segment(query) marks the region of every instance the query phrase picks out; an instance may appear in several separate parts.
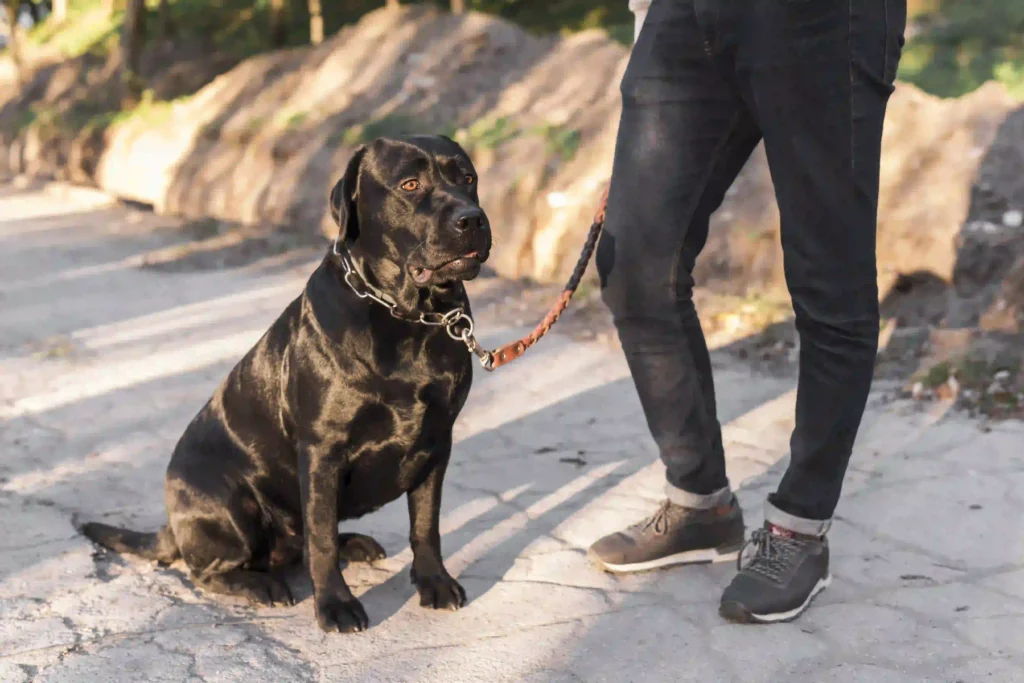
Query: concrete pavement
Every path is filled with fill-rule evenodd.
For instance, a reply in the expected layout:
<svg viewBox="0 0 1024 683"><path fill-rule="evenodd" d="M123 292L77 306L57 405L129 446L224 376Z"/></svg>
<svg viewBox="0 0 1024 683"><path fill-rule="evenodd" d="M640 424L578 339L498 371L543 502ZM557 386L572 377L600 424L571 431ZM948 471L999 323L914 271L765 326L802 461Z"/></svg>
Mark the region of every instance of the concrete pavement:
<svg viewBox="0 0 1024 683"><path fill-rule="evenodd" d="M99 553L73 527L80 518L154 529L163 521L163 471L176 438L224 374L300 289L316 254L297 250L231 270L144 269L146 255L181 238L175 221L112 206L92 193L0 187L0 653L0 682L277 681L685 681L928 682L1024 681L1024 424L1006 423L987 429L938 405L930 412L874 393L832 535L834 584L797 623L762 628L727 625L716 616L717 599L734 568L721 565L619 577L597 572L584 557L589 542L652 511L664 481L620 352L596 342L575 343L553 334L516 364L490 376L480 372L461 422L444 493L443 544L448 566L469 593L470 604L457 614L421 610L408 577L407 514L400 501L346 528L373 534L390 554L378 564L344 569L373 621L369 632L326 636L313 618L309 581L299 572L291 583L300 603L288 609L259 608L197 592L178 566L162 570L142 560ZM760 375L721 356L715 363L731 475L751 527L760 523L760 504L782 473L792 421L793 381ZM487 346L521 332L484 313L477 325ZM476 309L485 310L494 280L476 285Z"/></svg>

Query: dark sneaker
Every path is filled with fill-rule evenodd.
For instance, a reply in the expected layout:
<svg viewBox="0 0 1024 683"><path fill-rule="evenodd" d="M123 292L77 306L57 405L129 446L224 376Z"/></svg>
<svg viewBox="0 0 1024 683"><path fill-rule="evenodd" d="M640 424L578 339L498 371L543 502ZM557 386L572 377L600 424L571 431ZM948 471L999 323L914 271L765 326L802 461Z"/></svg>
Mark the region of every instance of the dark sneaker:
<svg viewBox="0 0 1024 683"><path fill-rule="evenodd" d="M828 543L824 537L804 536L766 523L764 528L754 532L748 544L754 546L754 553L746 563L739 561L740 571L723 593L719 613L726 620L738 623L773 623L793 620L805 611L815 596L830 584Z"/></svg>
<svg viewBox="0 0 1024 683"><path fill-rule="evenodd" d="M589 554L604 570L614 572L635 572L677 565L726 561L736 558L744 544L744 525L740 508L734 497L729 505L710 510L696 510L675 505L666 500L652 517L625 530L601 538L590 547Z"/></svg>

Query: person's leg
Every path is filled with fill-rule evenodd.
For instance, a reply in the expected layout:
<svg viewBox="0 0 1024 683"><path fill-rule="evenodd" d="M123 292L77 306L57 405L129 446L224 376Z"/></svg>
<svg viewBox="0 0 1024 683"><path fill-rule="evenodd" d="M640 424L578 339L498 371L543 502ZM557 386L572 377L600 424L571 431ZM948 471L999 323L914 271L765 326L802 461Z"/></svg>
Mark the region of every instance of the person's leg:
<svg viewBox="0 0 1024 683"><path fill-rule="evenodd" d="M678 508L708 511L716 508L731 513L727 543L711 545L725 547L742 540L742 519L734 505L726 474L709 355L692 299L694 261L706 242L709 219L761 136L736 91L709 56L704 32L691 0L656 0L651 6L622 83L623 106L613 168L605 228L596 256L604 300L611 310L650 429L666 465L668 500ZM703 554L680 550L679 542L703 551L720 536L717 530L685 539L659 530L684 528L682 510L665 508L647 525L601 539L592 550L608 569L625 570L708 559Z"/></svg>
<svg viewBox="0 0 1024 683"><path fill-rule="evenodd" d="M741 87L762 129L780 210L785 269L801 341L795 429L791 441L791 461L778 489L766 504L767 532L759 535L764 547L723 596L723 616L768 621L795 617L828 582L828 549L824 539L835 508L871 385L879 330L875 249L881 139L886 103L892 92L906 18L906 0L821 0L781 3L771 0L741 3L750 8L741 21L738 71ZM769 567L772 542L792 551L780 565L780 552L774 553L775 564Z"/></svg>

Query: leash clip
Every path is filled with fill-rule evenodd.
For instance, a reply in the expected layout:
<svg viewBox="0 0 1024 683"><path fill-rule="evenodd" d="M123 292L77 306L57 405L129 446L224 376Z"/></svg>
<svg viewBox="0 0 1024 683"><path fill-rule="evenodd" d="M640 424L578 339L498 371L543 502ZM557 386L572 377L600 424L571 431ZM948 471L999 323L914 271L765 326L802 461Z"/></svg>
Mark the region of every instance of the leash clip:
<svg viewBox="0 0 1024 683"><path fill-rule="evenodd" d="M459 307L444 315L446 332L454 340L462 342L472 354L477 356L485 370L493 370L493 357L491 353L480 346L474 334L475 329L474 320ZM460 331L460 323L465 324Z"/></svg>

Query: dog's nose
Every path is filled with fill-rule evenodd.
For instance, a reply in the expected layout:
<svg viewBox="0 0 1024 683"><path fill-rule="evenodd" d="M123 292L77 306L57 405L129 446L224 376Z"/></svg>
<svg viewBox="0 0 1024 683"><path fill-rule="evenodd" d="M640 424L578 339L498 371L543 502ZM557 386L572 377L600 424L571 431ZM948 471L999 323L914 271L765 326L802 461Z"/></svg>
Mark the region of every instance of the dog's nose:
<svg viewBox="0 0 1024 683"><path fill-rule="evenodd" d="M474 231L479 229L485 225L485 220L483 212L479 209L467 209L456 215L456 226L458 230L463 232L468 231Z"/></svg>

